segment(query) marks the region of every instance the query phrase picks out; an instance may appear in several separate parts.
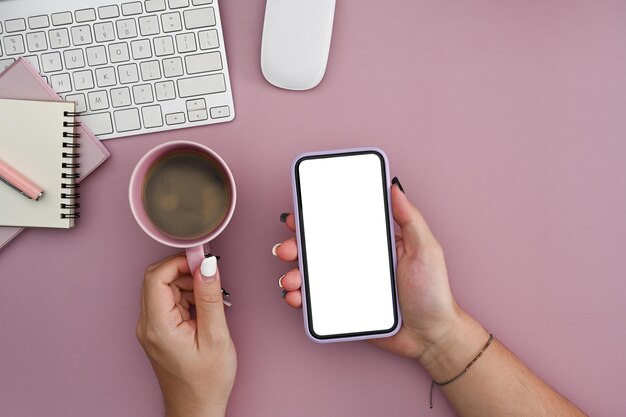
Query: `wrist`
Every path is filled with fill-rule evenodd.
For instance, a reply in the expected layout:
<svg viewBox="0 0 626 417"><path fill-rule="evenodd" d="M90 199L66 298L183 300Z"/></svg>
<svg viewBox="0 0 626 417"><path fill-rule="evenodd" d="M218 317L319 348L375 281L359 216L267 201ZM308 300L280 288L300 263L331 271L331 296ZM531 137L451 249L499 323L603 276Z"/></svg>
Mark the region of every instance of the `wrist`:
<svg viewBox="0 0 626 417"><path fill-rule="evenodd" d="M206 389L196 393L191 386L179 382L175 384L170 383L168 389L164 389L162 384L163 397L165 406L166 417L224 417L226 412L228 398L222 402L212 396Z"/></svg>
<svg viewBox="0 0 626 417"><path fill-rule="evenodd" d="M457 307L454 317L449 327L436 340L429 344L417 360L434 380L439 382L448 380L459 374L476 355L484 345L490 334L473 318Z"/></svg>
<svg viewBox="0 0 626 417"><path fill-rule="evenodd" d="M165 400L166 417L224 417L226 412L226 406L215 406L193 402L184 402L179 400L172 402Z"/></svg>

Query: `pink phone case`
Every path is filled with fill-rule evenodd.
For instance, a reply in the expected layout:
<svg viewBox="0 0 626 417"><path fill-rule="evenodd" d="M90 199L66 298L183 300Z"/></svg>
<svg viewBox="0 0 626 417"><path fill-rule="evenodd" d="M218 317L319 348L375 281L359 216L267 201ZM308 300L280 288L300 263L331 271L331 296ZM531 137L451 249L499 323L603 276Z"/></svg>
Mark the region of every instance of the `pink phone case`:
<svg viewBox="0 0 626 417"><path fill-rule="evenodd" d="M319 338L314 335L309 326L307 299L307 286L304 278L301 286L303 315L305 331L309 339L317 343L329 343L391 337L399 331L402 321L397 294L396 275L397 262L396 257L395 239L392 208L390 199L391 187L391 183L389 173L389 165L387 156L381 149L373 147L365 147L363 148L355 148L323 151L302 153L293 160L291 169L292 177L292 186L296 231L296 236L298 247L298 253L302 255L300 218L296 180L296 170L297 164L301 159L309 157L332 155L337 155L356 152L370 152L377 153L383 158L385 167L385 180L389 202L388 206L389 216L389 229L391 236L390 243L391 241L392 260L394 268L395 307L397 314L397 319L396 324L389 332L374 334L341 336L329 338ZM299 266L300 270L304 275L303 256L299 256Z"/></svg>

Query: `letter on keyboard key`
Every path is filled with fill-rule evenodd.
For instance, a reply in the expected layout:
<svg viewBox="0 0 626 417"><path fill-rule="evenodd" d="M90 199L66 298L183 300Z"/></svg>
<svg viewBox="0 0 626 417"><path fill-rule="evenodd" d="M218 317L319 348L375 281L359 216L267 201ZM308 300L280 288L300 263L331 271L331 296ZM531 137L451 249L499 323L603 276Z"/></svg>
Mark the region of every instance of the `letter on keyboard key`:
<svg viewBox="0 0 626 417"><path fill-rule="evenodd" d="M113 133L113 127L110 114L111 113L105 112L103 113L89 114L85 114L80 117L80 121L90 128L96 135L100 135L109 134Z"/></svg>
<svg viewBox="0 0 626 417"><path fill-rule="evenodd" d="M188 78L177 80L179 96L183 98L202 95L217 93L226 91L225 79L223 74L213 74L215 75L210 75Z"/></svg>
<svg viewBox="0 0 626 417"><path fill-rule="evenodd" d="M115 122L116 127L118 132L125 132L135 130L139 130L141 127L139 116L139 111L135 107L130 109L120 110L114 112Z"/></svg>
<svg viewBox="0 0 626 417"><path fill-rule="evenodd" d="M189 55L185 57L186 66L188 74L195 74L205 72L216 71L222 69L222 62L220 52L212 52L210 53L206 53L194 55Z"/></svg>
<svg viewBox="0 0 626 417"><path fill-rule="evenodd" d="M87 110L84 94L80 93L81 94L74 94L65 96L65 100L68 101L72 101L76 103L76 110L79 112L86 112Z"/></svg>
<svg viewBox="0 0 626 417"><path fill-rule="evenodd" d="M61 56L57 51L52 53L48 53L41 56L43 68L44 72L49 72L58 71L62 69Z"/></svg>
<svg viewBox="0 0 626 417"><path fill-rule="evenodd" d="M214 11L212 7L208 7L206 8L202 8L189 10L185 10L184 13L185 26L187 30L205 27L215 26L216 24L215 16Z"/></svg>

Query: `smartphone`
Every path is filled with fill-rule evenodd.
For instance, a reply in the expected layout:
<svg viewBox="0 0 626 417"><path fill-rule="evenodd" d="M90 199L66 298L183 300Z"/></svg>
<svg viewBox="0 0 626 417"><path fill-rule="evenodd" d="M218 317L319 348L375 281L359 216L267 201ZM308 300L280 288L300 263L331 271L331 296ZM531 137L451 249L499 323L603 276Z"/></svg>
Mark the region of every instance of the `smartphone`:
<svg viewBox="0 0 626 417"><path fill-rule="evenodd" d="M292 181L296 222L296 233L299 252L299 265L303 281L301 286L305 331L314 342L331 342L388 337L399 331L401 319L397 301L395 243L390 198L390 186L387 157L382 150L375 148L360 148L300 154L292 163Z"/></svg>

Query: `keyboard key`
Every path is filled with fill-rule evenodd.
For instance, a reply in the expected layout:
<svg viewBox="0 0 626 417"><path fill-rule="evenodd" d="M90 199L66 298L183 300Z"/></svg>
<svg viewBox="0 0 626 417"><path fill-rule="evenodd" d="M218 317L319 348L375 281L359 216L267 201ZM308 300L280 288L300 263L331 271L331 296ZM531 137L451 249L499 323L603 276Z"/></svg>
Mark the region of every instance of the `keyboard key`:
<svg viewBox="0 0 626 417"><path fill-rule="evenodd" d="M122 4L122 14L125 16L130 16L140 14L143 12L141 2L137 1L135 2L134 2Z"/></svg>
<svg viewBox="0 0 626 417"><path fill-rule="evenodd" d="M212 7L187 10L183 12L184 14L185 26L187 30L193 29L214 26L216 25L214 10Z"/></svg>
<svg viewBox="0 0 626 417"><path fill-rule="evenodd" d="M219 47L219 41L218 37L217 30L214 29L210 30L200 31L198 34L200 49L204 50L211 49Z"/></svg>
<svg viewBox="0 0 626 417"><path fill-rule="evenodd" d="M131 101L130 91L128 87L122 87L120 88L115 88L110 91L112 104L114 108L128 106L132 104Z"/></svg>
<svg viewBox="0 0 626 417"><path fill-rule="evenodd" d="M159 82L155 83L155 87L156 95L158 101L165 101L172 100L176 98L175 90L173 81L166 81L164 82Z"/></svg>
<svg viewBox="0 0 626 417"><path fill-rule="evenodd" d="M186 102L186 108L189 113L189 111L198 110L206 110L206 100L202 98L198 98L200 99L188 100Z"/></svg>
<svg viewBox="0 0 626 417"><path fill-rule="evenodd" d="M65 28L60 28L58 29L53 29L49 30L50 47L53 49L65 48L70 46L69 31Z"/></svg>
<svg viewBox="0 0 626 417"><path fill-rule="evenodd" d="M84 123L91 131L97 135L101 135L110 134L114 132L110 113L104 112L105 113L85 114L80 117L81 123Z"/></svg>
<svg viewBox="0 0 626 417"><path fill-rule="evenodd" d="M72 41L75 46L79 46L92 43L93 42L92 38L91 29L89 25L83 25L81 26L75 26L71 28Z"/></svg>
<svg viewBox="0 0 626 417"><path fill-rule="evenodd" d="M30 17L28 17L28 24L30 29L38 29L45 28L49 27L49 20L48 16L44 15Z"/></svg>
<svg viewBox="0 0 626 417"><path fill-rule="evenodd" d="M154 100L152 89L152 86L149 84L143 84L137 85L132 87L134 103L138 104L144 104L153 102Z"/></svg>
<svg viewBox="0 0 626 417"><path fill-rule="evenodd" d="M192 4L195 6L201 5L212 4L212 0L192 0Z"/></svg>
<svg viewBox="0 0 626 417"><path fill-rule="evenodd" d="M230 110L229 106L222 106L218 107L214 107L210 109L210 112L211 118L215 119L229 117L230 115Z"/></svg>
<svg viewBox="0 0 626 417"><path fill-rule="evenodd" d="M52 17L52 23L54 26L58 26L65 25L73 23L73 20L71 12L62 12L60 13L56 13L52 14L51 19Z"/></svg>
<svg viewBox="0 0 626 417"><path fill-rule="evenodd" d="M41 73L41 69L39 64L39 60L37 56L35 55L30 55L28 56L23 56L23 58L28 60L35 69L37 69L37 72Z"/></svg>
<svg viewBox="0 0 626 417"><path fill-rule="evenodd" d="M25 48L24 41L22 35L14 35L10 36L6 36L4 39L4 49L7 55L11 56L12 55L19 55L25 53Z"/></svg>
<svg viewBox="0 0 626 417"><path fill-rule="evenodd" d="M85 66L84 54L82 49L73 49L71 50L67 50L63 52L65 64L66 69L74 69L81 68Z"/></svg>
<svg viewBox="0 0 626 417"><path fill-rule="evenodd" d="M157 16L145 16L139 18L139 26L140 32L142 36L154 35L160 33L159 24Z"/></svg>
<svg viewBox="0 0 626 417"><path fill-rule="evenodd" d="M163 121L161 107L158 105L148 106L142 107L142 115L145 128L152 128L159 127L163 126Z"/></svg>
<svg viewBox="0 0 626 417"><path fill-rule="evenodd" d="M49 72L60 71L62 68L62 63L61 56L59 52L54 52L50 53L42 54L41 58L42 62L42 65L44 72Z"/></svg>
<svg viewBox="0 0 626 417"><path fill-rule="evenodd" d="M194 55L189 55L185 57L185 63L188 74L195 74L205 72L215 71L223 69L222 63L221 56L220 52L214 52L206 53Z"/></svg>
<svg viewBox="0 0 626 417"><path fill-rule="evenodd" d="M168 0L169 8L171 9L175 9L187 7L189 6L189 0Z"/></svg>
<svg viewBox="0 0 626 417"><path fill-rule="evenodd" d="M125 39L137 37L137 28L136 23L134 17L129 19L123 19L116 21L117 32L120 40Z"/></svg>
<svg viewBox="0 0 626 417"><path fill-rule="evenodd" d="M91 9L83 9L75 11L75 19L77 23L80 23L94 21L96 20L96 14L95 9L89 8Z"/></svg>
<svg viewBox="0 0 626 417"><path fill-rule="evenodd" d="M161 62L163 62L163 68L164 76L168 78L181 76L184 74L182 60L180 57L175 57L173 58L165 59Z"/></svg>
<svg viewBox="0 0 626 417"><path fill-rule="evenodd" d="M26 23L25 19L13 19L11 20L6 20L5 22L5 26L4 26L7 33L10 33L22 31L26 30Z"/></svg>
<svg viewBox="0 0 626 417"><path fill-rule="evenodd" d="M152 57L151 45L149 39L140 39L142 40L131 41L131 48L133 59L137 60Z"/></svg>
<svg viewBox="0 0 626 417"><path fill-rule="evenodd" d="M145 6L146 12L151 13L153 12L164 11L166 7L165 4L165 0L146 0L145 2Z"/></svg>
<svg viewBox="0 0 626 417"><path fill-rule="evenodd" d="M223 74L215 74L211 75L208 75L196 77L179 79L177 81L179 96L183 98L201 95L213 94L226 91L225 78Z"/></svg>
<svg viewBox="0 0 626 417"><path fill-rule="evenodd" d="M41 31L42 32L34 32L26 34L26 41L29 52L37 52L42 51L48 49L48 47L45 32Z"/></svg>
<svg viewBox="0 0 626 417"><path fill-rule="evenodd" d="M169 55L174 54L174 45L173 40L171 36L164 36L162 37L157 37L153 39L154 47L154 52L157 57Z"/></svg>
<svg viewBox="0 0 626 417"><path fill-rule="evenodd" d="M114 27L112 22L103 22L101 23L95 23L93 27L94 29L95 38L97 42L104 42L111 41L115 39Z"/></svg>
<svg viewBox="0 0 626 417"><path fill-rule="evenodd" d="M147 61L140 63L140 68L141 76L143 81L150 81L162 78L161 77L160 65L158 61Z"/></svg>
<svg viewBox="0 0 626 417"><path fill-rule="evenodd" d="M115 69L112 67L105 67L103 68L99 68L95 70L97 86L102 88L112 86L117 84L115 73Z"/></svg>
<svg viewBox="0 0 626 417"><path fill-rule="evenodd" d="M182 25L181 16L179 12L172 12L170 13L165 13L161 15L161 20L162 24L163 32L168 33L182 30Z"/></svg>
<svg viewBox="0 0 626 417"><path fill-rule="evenodd" d="M11 58L7 59L0 59L0 72L4 71L7 68L15 62L15 60L14 58Z"/></svg>
<svg viewBox="0 0 626 417"><path fill-rule="evenodd" d="M129 64L121 65L118 67L119 83L124 84L135 83L139 81L139 76L138 72L137 65L133 63Z"/></svg>
<svg viewBox="0 0 626 417"><path fill-rule="evenodd" d="M183 34L177 34L175 38L176 40L177 49L179 53L184 53L196 51L196 42L194 33L187 33Z"/></svg>
<svg viewBox="0 0 626 417"><path fill-rule="evenodd" d="M80 94L73 94L65 96L65 100L68 101L72 101L76 103L76 110L79 112L86 112L87 108L84 94L82 93L78 93Z"/></svg>
<svg viewBox="0 0 626 417"><path fill-rule="evenodd" d="M117 5L111 5L107 6L102 6L98 8L98 13L100 18L102 19L106 19L119 17L119 10Z"/></svg>
<svg viewBox="0 0 626 417"><path fill-rule="evenodd" d="M101 45L86 48L87 57L87 61L90 66L95 66L107 64L106 48Z"/></svg>
<svg viewBox="0 0 626 417"><path fill-rule="evenodd" d="M166 114L165 118L167 126L168 125L174 125L181 124L185 123L185 113L179 112L178 113L174 113Z"/></svg>
<svg viewBox="0 0 626 417"><path fill-rule="evenodd" d="M118 132L124 132L136 130L139 130L141 127L139 116L139 111L135 108L130 109L114 111L115 125Z"/></svg>
<svg viewBox="0 0 626 417"><path fill-rule="evenodd" d="M127 43L116 43L109 45L109 49L110 61L114 63L129 61L130 57Z"/></svg>
<svg viewBox="0 0 626 417"><path fill-rule="evenodd" d="M107 92L104 90L97 91L88 93L89 105L90 109L93 111L103 110L109 108L109 104Z"/></svg>
<svg viewBox="0 0 626 417"><path fill-rule="evenodd" d="M82 71L78 71L73 73L74 85L74 89L78 91L94 89L94 81L93 76L91 70L84 70Z"/></svg>
<svg viewBox="0 0 626 417"><path fill-rule="evenodd" d="M58 74L50 76L50 84L53 89L58 93L70 92L72 89L70 76L67 72L62 74Z"/></svg>
<svg viewBox="0 0 626 417"><path fill-rule="evenodd" d="M208 118L208 114L206 109L200 109L202 110L197 110L189 111L188 114L188 118L190 122L194 122L207 120Z"/></svg>

